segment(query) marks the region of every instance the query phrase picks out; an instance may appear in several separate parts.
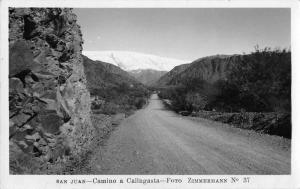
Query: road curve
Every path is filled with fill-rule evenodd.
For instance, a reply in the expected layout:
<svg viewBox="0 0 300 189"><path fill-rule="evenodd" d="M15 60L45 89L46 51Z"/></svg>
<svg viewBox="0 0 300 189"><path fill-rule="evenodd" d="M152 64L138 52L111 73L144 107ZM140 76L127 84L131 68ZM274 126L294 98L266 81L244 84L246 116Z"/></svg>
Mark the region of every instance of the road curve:
<svg viewBox="0 0 300 189"><path fill-rule="evenodd" d="M94 174L290 174L290 161L291 157L290 144L290 140L275 136L271 136L257 133L252 131L243 130L226 125L204 120L195 121L179 115L165 109L161 100L160 101L155 93L151 98L148 106L144 109L140 110L133 115L124 120L112 134L104 146L99 147L98 151L91 162L91 166Z"/></svg>

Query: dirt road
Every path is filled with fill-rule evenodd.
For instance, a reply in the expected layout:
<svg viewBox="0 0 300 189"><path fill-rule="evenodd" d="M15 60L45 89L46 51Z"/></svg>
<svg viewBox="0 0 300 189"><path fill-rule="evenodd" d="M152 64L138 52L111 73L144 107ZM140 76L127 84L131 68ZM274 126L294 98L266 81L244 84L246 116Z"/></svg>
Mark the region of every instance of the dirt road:
<svg viewBox="0 0 300 189"><path fill-rule="evenodd" d="M275 136L264 135L251 131L243 130L226 125L204 120L200 121L195 121L179 115L165 109L160 99L154 94L151 98L148 106L123 121L116 131L114 131L103 147L99 147L98 151L90 163L94 174L290 174L290 140Z"/></svg>

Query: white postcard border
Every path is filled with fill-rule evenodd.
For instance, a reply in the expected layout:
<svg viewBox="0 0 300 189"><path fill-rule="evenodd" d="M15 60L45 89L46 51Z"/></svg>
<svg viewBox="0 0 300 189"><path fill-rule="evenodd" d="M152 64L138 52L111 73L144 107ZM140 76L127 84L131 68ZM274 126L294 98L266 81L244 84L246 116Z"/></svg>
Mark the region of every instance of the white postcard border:
<svg viewBox="0 0 300 189"><path fill-rule="evenodd" d="M299 107L300 103L299 99L300 89L300 79L299 75L300 71L300 43L300 1L294 0L285 1L283 0L255 1L241 0L224 1L218 0L213 1L179 0L160 1L156 0L100 0L87 0L83 1L77 0L5 0L1 2L1 20L0 24L1 30L0 43L1 41L0 58L1 62L0 75L0 87L1 91L0 95L1 113L0 121L1 153L0 159L1 167L0 188L43 188L47 189L60 188L152 188L228 188L300 188L299 180L300 176L300 152L299 148L300 138L300 115ZM8 151L9 143L8 136L9 136L8 127L9 123L8 102L8 7L72 7L77 8L81 7L86 8L126 8L130 7L135 8L198 8L260 8L291 8L291 29L292 33L291 38L292 60L292 158L292 175L194 175L48 175L9 175L9 166ZM92 180L96 178L101 179L109 178L113 179L142 178L140 179L152 178L165 179L170 178L175 179L180 178L185 181L181 183L145 184L135 184L131 183L117 184L95 184L91 183L87 184L59 184L56 180L64 180L81 179ZM246 177L250 177L250 183L245 183L241 182L237 183L221 184L190 184L186 182L188 177L199 178L209 178L213 179L222 178L226 178L230 179L235 178L242 179Z"/></svg>

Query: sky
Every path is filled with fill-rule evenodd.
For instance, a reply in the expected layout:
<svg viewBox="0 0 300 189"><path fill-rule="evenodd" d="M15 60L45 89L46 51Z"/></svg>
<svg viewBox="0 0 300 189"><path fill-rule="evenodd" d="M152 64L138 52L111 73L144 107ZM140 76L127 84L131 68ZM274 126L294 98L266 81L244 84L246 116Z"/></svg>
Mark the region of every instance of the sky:
<svg viewBox="0 0 300 189"><path fill-rule="evenodd" d="M282 48L289 48L291 43L291 26L290 9L284 8L209 8L93 8L80 8L73 11L77 16L78 23L81 27L84 41L83 51L131 51L143 53L184 60L194 60L206 56L218 54L239 54L252 52L257 44L261 47Z"/></svg>

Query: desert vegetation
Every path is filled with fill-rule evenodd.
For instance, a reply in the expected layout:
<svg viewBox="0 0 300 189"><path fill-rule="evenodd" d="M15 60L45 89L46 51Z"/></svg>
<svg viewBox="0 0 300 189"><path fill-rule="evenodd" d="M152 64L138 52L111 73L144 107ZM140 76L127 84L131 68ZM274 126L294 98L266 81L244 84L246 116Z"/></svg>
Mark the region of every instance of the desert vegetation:
<svg viewBox="0 0 300 189"><path fill-rule="evenodd" d="M98 61L94 61L84 56L84 67L87 79L88 88L92 97L91 109L94 113L110 115L120 113L124 113L128 116L136 110L142 108L146 104L150 94L149 90L142 84L137 81L125 71L114 65Z"/></svg>
<svg viewBox="0 0 300 189"><path fill-rule="evenodd" d="M290 130L291 94L291 54L290 50L282 49L274 49L268 48L260 49L257 45L254 52L246 55L236 55L235 61L231 62L225 76L215 81L209 80L203 77L200 73L196 77L192 75L182 78L181 82L176 85L169 85L160 88L159 98L168 99L171 101L171 108L177 112L186 111L195 114L202 111L239 113L243 114L245 120L250 118L245 112L276 113L282 115L277 117L284 117L282 122L287 123L286 129ZM217 70L212 68L211 73ZM207 116L207 112L204 114Z"/></svg>
<svg viewBox="0 0 300 189"><path fill-rule="evenodd" d="M92 102L92 110L96 113L108 114L108 115L112 114L121 113L129 114L133 111L139 109L140 109L147 103L147 99L150 93L144 88L140 87L141 88L135 88L131 87L127 84L120 84L122 85L112 87L108 87L104 89L95 89L91 90L91 94L93 95L94 99Z"/></svg>
<svg viewBox="0 0 300 189"><path fill-rule="evenodd" d="M240 61L233 64L230 70L228 70L228 76L213 83L202 78L201 76L197 77L187 77L178 85L162 88L160 88L161 92L158 94L162 98L171 99L175 110L186 110L190 111L209 110L217 110L227 112L252 111L257 112L290 112L291 102L291 55L290 51L284 49L282 50L277 49L272 51L269 47L264 49L258 49L254 52L248 55L241 55Z"/></svg>

